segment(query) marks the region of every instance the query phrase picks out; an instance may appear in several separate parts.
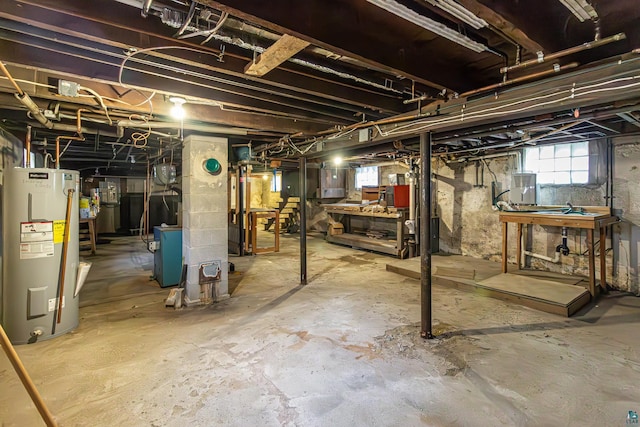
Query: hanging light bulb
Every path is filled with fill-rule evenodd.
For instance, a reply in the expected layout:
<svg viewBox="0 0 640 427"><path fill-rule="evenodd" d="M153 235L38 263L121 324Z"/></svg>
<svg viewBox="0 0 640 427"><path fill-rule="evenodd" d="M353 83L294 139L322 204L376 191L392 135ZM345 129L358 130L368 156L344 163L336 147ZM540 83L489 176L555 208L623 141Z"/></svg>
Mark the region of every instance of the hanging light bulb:
<svg viewBox="0 0 640 427"><path fill-rule="evenodd" d="M334 157L333 162L335 166L339 166L342 162L343 158L339 156L335 156L337 157Z"/></svg>
<svg viewBox="0 0 640 427"><path fill-rule="evenodd" d="M172 117L179 120L184 120L186 113L183 106L186 102L185 98L175 96L171 96L168 100L174 104L170 112Z"/></svg>

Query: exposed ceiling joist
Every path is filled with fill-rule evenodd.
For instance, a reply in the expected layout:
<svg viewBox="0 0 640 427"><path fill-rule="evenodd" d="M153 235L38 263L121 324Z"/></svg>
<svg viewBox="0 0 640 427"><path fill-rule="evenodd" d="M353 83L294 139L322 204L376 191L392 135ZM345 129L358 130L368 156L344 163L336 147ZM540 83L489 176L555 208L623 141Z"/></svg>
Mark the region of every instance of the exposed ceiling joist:
<svg viewBox="0 0 640 427"><path fill-rule="evenodd" d="M424 84L439 90L445 89L461 92L468 86L475 87L474 78L454 63L450 62L451 67L445 70L439 67L424 67L424 58L420 57L409 33L414 33L417 27L397 17L386 19L406 23L402 25L389 26L383 34L378 30L377 26L388 12L381 10L374 13L375 8L365 8L357 2L344 2L337 0L310 0L302 2L293 2L281 0L274 2L257 2L250 0L198 0L203 4L241 18L282 34L290 34L341 55L348 56L397 76L402 76ZM430 62L445 61L449 58L431 57ZM435 43L450 42L435 36ZM280 12L287 9L286 15Z"/></svg>
<svg viewBox="0 0 640 427"><path fill-rule="evenodd" d="M491 26L503 33L511 40L519 45L527 51L534 53L540 51L544 51L544 49L539 43L532 39L525 33L504 17L490 8L484 5L477 0L456 0L463 6L479 18L483 19Z"/></svg>
<svg viewBox="0 0 640 427"><path fill-rule="evenodd" d="M286 34L285 34L265 51L261 54L252 62L245 67L245 74L259 77L263 76L308 46L311 43Z"/></svg>

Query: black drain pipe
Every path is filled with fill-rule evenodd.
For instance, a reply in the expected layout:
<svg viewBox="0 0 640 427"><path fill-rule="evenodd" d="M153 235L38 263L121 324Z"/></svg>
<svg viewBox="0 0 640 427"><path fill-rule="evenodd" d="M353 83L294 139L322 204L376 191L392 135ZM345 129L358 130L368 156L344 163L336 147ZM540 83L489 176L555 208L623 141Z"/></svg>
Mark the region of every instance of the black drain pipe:
<svg viewBox="0 0 640 427"><path fill-rule="evenodd" d="M421 160L420 171L420 244L421 270L421 338L430 339L434 338L432 331L432 280L431 257L431 166L432 134L430 132L420 134L420 156Z"/></svg>
<svg viewBox="0 0 640 427"><path fill-rule="evenodd" d="M306 158L302 156L299 160L299 186L300 208L300 285L307 285L307 262L306 231L307 224L306 211L307 176L306 163Z"/></svg>

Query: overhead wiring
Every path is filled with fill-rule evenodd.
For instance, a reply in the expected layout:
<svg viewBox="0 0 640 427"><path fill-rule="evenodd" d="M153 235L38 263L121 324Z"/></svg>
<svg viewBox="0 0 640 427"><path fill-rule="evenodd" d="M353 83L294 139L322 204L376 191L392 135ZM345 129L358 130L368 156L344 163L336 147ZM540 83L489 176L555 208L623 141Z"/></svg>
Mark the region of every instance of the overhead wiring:
<svg viewBox="0 0 640 427"><path fill-rule="evenodd" d="M150 116L153 116L153 107L152 98L156 95L157 91L153 91L150 95L146 96L137 88L126 85L122 80L124 69L127 62L137 55L150 52L166 50L182 50L194 52L201 54L210 54L210 53L202 50L181 46L160 46L156 47L153 47L141 49L129 50L120 64L118 72L118 82L123 87L135 90L143 95L146 99L140 103L132 106L137 107L148 103L150 107Z"/></svg>
<svg viewBox="0 0 640 427"><path fill-rule="evenodd" d="M556 104L572 99L589 95L595 93L629 89L630 88L640 86L640 82L616 86L597 89L593 88L631 80L638 80L640 76L632 76L584 86L567 88L560 92L556 91L548 94L531 98L523 99L502 105L484 109L477 111L470 111L466 104L462 105L457 113L455 113L450 117L439 119L423 119L402 125L396 127L387 131L383 131L380 127L376 127L381 136L385 137L407 132L411 131L418 132L423 131L438 125L448 124L462 121L470 119L486 118L500 115L511 114ZM525 103L529 104L518 108L511 108ZM334 136L327 139L334 139L338 136Z"/></svg>
<svg viewBox="0 0 640 427"><path fill-rule="evenodd" d="M134 147L137 148L142 148L146 147L148 143L148 139L152 133L152 129L146 116L135 114L129 116L130 121L140 120L140 126L146 126L147 130L143 132L135 130L131 135L131 139ZM140 144L140 142L144 142Z"/></svg>
<svg viewBox="0 0 640 427"><path fill-rule="evenodd" d="M103 97L95 91L89 88L82 86L80 86L80 90L87 92L93 96L98 102L104 111L106 116L109 123L109 125L113 125L113 122L109 114L109 112L107 106L105 105Z"/></svg>

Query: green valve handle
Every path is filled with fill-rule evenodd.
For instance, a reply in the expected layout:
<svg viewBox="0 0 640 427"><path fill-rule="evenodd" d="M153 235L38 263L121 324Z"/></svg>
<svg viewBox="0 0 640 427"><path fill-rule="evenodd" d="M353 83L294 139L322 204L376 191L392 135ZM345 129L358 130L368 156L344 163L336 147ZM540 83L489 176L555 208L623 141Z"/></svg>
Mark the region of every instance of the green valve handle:
<svg viewBox="0 0 640 427"><path fill-rule="evenodd" d="M210 159L205 160L203 166L205 170L206 171L210 174L213 175L217 175L221 173L222 167L220 163L217 159L213 158L208 158Z"/></svg>

